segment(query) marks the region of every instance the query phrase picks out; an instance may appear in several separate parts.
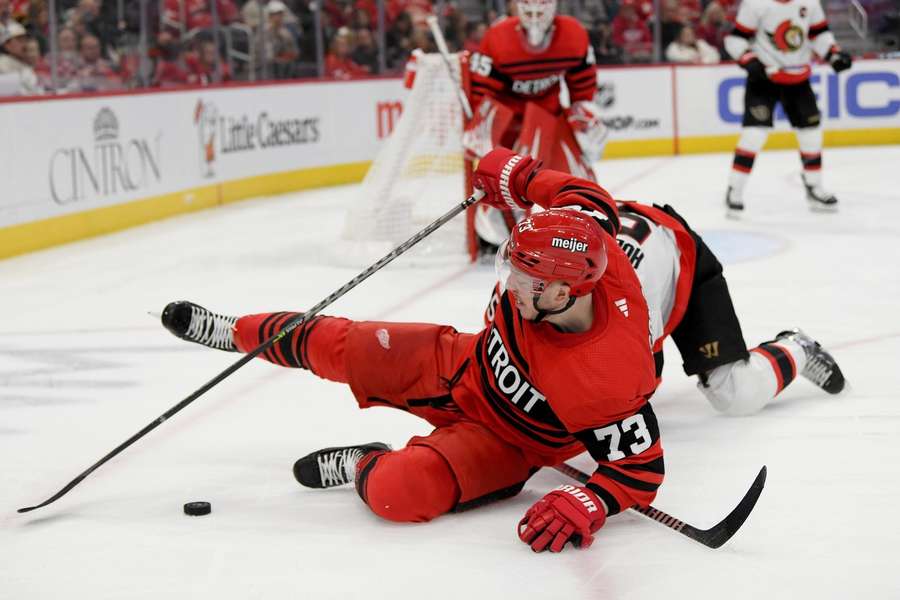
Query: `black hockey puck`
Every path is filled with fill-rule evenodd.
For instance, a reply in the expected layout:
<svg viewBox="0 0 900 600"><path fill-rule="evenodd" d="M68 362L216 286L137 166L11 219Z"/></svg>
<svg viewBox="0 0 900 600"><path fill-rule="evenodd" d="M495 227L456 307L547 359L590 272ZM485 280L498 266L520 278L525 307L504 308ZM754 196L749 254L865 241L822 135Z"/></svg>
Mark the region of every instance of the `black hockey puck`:
<svg viewBox="0 0 900 600"><path fill-rule="evenodd" d="M183 509L185 514L192 516L200 516L210 514L211 510L211 506L210 502L200 501L190 502L185 504Z"/></svg>

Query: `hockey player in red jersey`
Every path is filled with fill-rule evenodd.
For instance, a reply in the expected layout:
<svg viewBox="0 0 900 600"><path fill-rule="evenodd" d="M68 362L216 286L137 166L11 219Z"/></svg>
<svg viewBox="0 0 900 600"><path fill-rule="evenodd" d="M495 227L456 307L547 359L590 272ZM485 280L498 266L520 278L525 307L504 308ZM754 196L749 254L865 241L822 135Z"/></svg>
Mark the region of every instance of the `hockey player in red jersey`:
<svg viewBox="0 0 900 600"><path fill-rule="evenodd" d="M478 158L496 146L528 149L532 155L542 149L535 147L531 135L521 139L523 121L529 104L553 117L563 115L577 141L578 149L584 158L580 160L569 159L557 164L555 157L566 152L560 149L548 155L538 157L546 164L582 176L594 177L590 165L601 157L608 132L599 116L599 107L592 101L596 92L596 62L587 32L575 18L556 14L557 0L519 0L516 4L518 16L503 19L488 29L477 52L470 57L471 83L471 98L475 116L464 134L463 145ZM552 139L543 143L553 148L558 141Z"/></svg>
<svg viewBox="0 0 900 600"><path fill-rule="evenodd" d="M670 335L681 353L685 373L699 376L698 386L716 410L731 415L753 414L767 404L800 374L830 394L840 393L845 385L844 377L834 358L815 341L800 330L788 330L748 351L720 263L702 239L671 206L650 206L633 202L618 202L620 225L617 242L629 258L638 275L650 311L657 370L661 374L663 340Z"/></svg>
<svg viewBox="0 0 900 600"><path fill-rule="evenodd" d="M431 435L413 437L404 448L392 451L381 443L322 449L296 461L295 477L307 487L329 487L353 481L361 497L373 512L392 521L423 521L518 493L533 472L588 450L598 464L586 486L565 485L551 491L529 509L518 526L518 536L535 551L560 552L567 542L587 547L607 517L635 505L649 505L665 475L658 423L648 400L656 385L647 309L636 274L613 237L619 227L618 211L607 193L596 184L559 172L538 169L537 161L501 148L484 156L475 174L475 185L485 191L485 203L528 208L533 201L547 209L518 223L496 262L504 288L494 319L478 334L459 333L449 326L405 323L359 322L324 316L313 317L260 356L276 364L307 369L321 377L349 385L360 407L392 406L424 418L435 427ZM167 329L181 338L220 349L247 352L278 331L281 325L298 313L281 312L235 317L220 316L189 302L173 302L164 309L162 320Z"/></svg>
<svg viewBox="0 0 900 600"><path fill-rule="evenodd" d="M773 125L773 115L776 102L781 104L797 136L803 169L802 179L811 209L830 211L837 209L837 198L823 188L821 175L823 137L820 112L809 79L811 72L810 63L813 53L829 62L835 73L851 68L851 56L839 48L830 29L819 0L742 0L732 33L725 38L725 49L747 72L742 129L735 153L726 195L726 204L730 215L738 215L744 208L743 194L746 181Z"/></svg>
<svg viewBox="0 0 900 600"><path fill-rule="evenodd" d="M542 161L545 167L570 173L580 177L595 180L592 164L600 159L609 133L600 117L600 109L593 101L597 89L595 57L587 32L575 18L556 14L557 0L521 0L515 3L518 16L505 18L488 29L478 50L469 60L471 76L470 94L474 117L468 122L463 137L463 145L471 157L479 158L495 147L502 146ZM506 236L515 220L507 216L504 224L499 214L483 206L477 211L476 230L481 238L492 245L498 245Z"/></svg>

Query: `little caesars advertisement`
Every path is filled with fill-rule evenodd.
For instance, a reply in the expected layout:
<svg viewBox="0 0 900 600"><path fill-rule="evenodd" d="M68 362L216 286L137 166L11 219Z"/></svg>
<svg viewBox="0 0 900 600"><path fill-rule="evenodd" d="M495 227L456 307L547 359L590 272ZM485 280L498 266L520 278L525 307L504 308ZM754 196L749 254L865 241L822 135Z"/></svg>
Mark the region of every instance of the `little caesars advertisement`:
<svg viewBox="0 0 900 600"><path fill-rule="evenodd" d="M397 97L402 88L399 80L377 80L360 82L296 84L130 94L3 104L0 110L0 126L3 133L0 149L0 179L5 182L4 194L0 196L0 227L180 192L255 176L373 160L380 145L375 106L379 101Z"/></svg>

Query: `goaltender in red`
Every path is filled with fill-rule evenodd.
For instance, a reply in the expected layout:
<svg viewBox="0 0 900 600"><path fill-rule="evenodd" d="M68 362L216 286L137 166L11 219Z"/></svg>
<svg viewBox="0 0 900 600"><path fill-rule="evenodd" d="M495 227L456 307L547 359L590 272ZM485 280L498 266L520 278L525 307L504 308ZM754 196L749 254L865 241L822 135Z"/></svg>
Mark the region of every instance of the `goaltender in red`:
<svg viewBox="0 0 900 600"><path fill-rule="evenodd" d="M648 400L657 385L646 304L637 275L614 238L620 226L616 205L608 193L597 184L556 171L544 170L532 159L499 147L483 157L474 176L475 186L486 191L484 202L496 207L529 208L533 202L547 209L520 222L497 254L497 268L504 291L490 323L478 334L460 333L448 325L357 321L316 315L260 356L276 364L306 369L323 378L349 385L360 407L391 406L422 417L436 428L429 435L412 437L403 449L393 450L381 443L322 449L298 460L293 469L299 482L310 487L329 487L353 481L361 498L375 514L392 521L419 522L517 494L540 467L554 465L587 450L598 464L586 486L560 485L532 506L518 525L518 537L535 551L560 552L567 542L586 548L608 517L635 505L646 506L653 500L665 473L657 419ZM248 353L300 313L278 312L235 317L219 315L187 301L171 302L162 313L163 325L178 337L220 349Z"/></svg>

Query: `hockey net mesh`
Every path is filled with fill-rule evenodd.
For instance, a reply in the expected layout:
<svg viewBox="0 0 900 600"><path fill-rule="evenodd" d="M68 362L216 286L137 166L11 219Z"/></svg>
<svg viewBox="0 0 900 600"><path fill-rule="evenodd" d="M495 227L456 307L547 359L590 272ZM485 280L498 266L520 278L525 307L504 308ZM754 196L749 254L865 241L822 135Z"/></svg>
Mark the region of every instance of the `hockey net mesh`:
<svg viewBox="0 0 900 600"><path fill-rule="evenodd" d="M358 264L373 262L395 248L465 199L463 150L461 145L463 118L454 83L448 74L446 65L438 54L421 54L417 56L415 81L403 104L403 111L394 129L377 156L362 182L358 201L348 212L342 234L342 262ZM397 259L399 264L414 265L444 264L468 261L465 215L464 211ZM459 82L460 61L454 56L450 62L455 72L454 79Z"/></svg>

